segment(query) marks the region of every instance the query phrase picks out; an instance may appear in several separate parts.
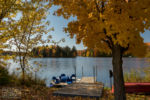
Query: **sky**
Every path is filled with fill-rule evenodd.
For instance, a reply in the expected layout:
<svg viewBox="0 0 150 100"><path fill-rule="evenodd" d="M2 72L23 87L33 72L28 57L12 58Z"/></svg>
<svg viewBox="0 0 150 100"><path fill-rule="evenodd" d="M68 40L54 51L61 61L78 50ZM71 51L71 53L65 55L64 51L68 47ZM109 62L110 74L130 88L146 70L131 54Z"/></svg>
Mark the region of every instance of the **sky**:
<svg viewBox="0 0 150 100"><path fill-rule="evenodd" d="M53 12L57 10L56 9L59 7L53 6L50 10L50 15L47 16L47 20L51 21L50 22L50 27L54 27L54 31L50 32L50 33L52 36L52 40L55 40L56 42L62 39L63 38L65 38L65 42L61 42L59 45L63 47L66 46L72 47L75 46L78 50L82 50L86 48L87 47L84 47L83 43L77 44L76 45L76 41L74 37L72 40L69 36L69 32L68 34L64 32L63 33L63 28L67 26L68 22L73 21L71 20L76 20L76 18L71 17L71 18L67 20L60 16L61 17L55 16L54 17Z"/></svg>
<svg viewBox="0 0 150 100"><path fill-rule="evenodd" d="M57 10L58 7L54 6L50 9L50 15L47 16L47 20L51 21L50 22L50 27L54 27L54 31L49 33L52 35L52 39L56 41L58 41L62 39L63 38L65 38L65 42L60 43L59 45L63 47L64 46L70 46L68 47L77 46L75 47L79 50L82 50L86 48L86 47L83 46L83 43L79 44L76 44L76 42L75 38L71 39L64 31L63 33L63 27L66 27L68 23L69 22L76 19L76 18L71 17L69 20L65 20L64 18L60 16L61 17L55 16L54 17L53 12ZM150 31L147 31L147 29L144 34L142 34L143 39L144 37L144 42L150 42Z"/></svg>

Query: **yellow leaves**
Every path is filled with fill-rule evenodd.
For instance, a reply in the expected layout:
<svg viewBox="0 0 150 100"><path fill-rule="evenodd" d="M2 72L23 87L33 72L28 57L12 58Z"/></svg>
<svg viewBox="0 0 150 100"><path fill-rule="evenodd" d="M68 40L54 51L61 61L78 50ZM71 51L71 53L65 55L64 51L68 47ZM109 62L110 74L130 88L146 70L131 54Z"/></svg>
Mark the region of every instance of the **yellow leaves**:
<svg viewBox="0 0 150 100"><path fill-rule="evenodd" d="M81 31L82 29L80 25L78 30Z"/></svg>
<svg viewBox="0 0 150 100"><path fill-rule="evenodd" d="M88 18L91 18L93 15L93 13L89 13L88 16Z"/></svg>
<svg viewBox="0 0 150 100"><path fill-rule="evenodd" d="M55 54L56 52L56 50L54 49L52 49L52 53Z"/></svg>
<svg viewBox="0 0 150 100"><path fill-rule="evenodd" d="M128 3L130 1L128 0L124 0Z"/></svg>
<svg viewBox="0 0 150 100"><path fill-rule="evenodd" d="M6 56L0 56L0 58L4 60L5 61L12 58L13 57L9 56L5 55Z"/></svg>
<svg viewBox="0 0 150 100"><path fill-rule="evenodd" d="M87 57L91 56L90 55L90 51L87 51L86 56Z"/></svg>
<svg viewBox="0 0 150 100"><path fill-rule="evenodd" d="M17 16L17 14L15 13L12 14L8 17L13 18Z"/></svg>
<svg viewBox="0 0 150 100"><path fill-rule="evenodd" d="M50 6L48 5L49 1L47 0L46 1L40 0L1 0L0 3L0 49L7 48L8 48L8 46L3 44L6 43L7 43L8 40L11 39L9 42L9 46L14 47L16 47L17 53L17 54L21 53L21 55L14 55L17 56L21 56L21 64L25 63L26 65L22 67L25 67L29 65L28 62L28 57L30 54L30 50L39 43L40 43L40 41L44 43L44 40L42 40L42 35L48 32L47 27L50 24L48 23L45 24L46 21L43 21L46 17L48 13L47 12ZM11 58L13 58L9 56L0 56L0 59L7 60ZM0 51L1 54L3 52L1 51ZM22 53L22 52L26 52L27 53ZM22 59L25 58L25 61ZM15 69L18 70L19 70L19 68ZM16 61L18 61L17 59Z"/></svg>
<svg viewBox="0 0 150 100"><path fill-rule="evenodd" d="M102 18L105 16L101 13L99 14L101 19Z"/></svg>
<svg viewBox="0 0 150 100"><path fill-rule="evenodd" d="M52 36L50 35L49 34L48 39L52 39Z"/></svg>
<svg viewBox="0 0 150 100"><path fill-rule="evenodd" d="M5 28L7 27L0 27L0 31L3 30L7 29Z"/></svg>
<svg viewBox="0 0 150 100"><path fill-rule="evenodd" d="M113 0L103 0L104 4L104 9L105 9L102 14L101 10L102 11L101 1L96 0L81 0L83 1L78 0L75 2L70 2L66 0L59 0L55 1L56 0L52 1L59 6L61 6L61 9L56 10L57 16L59 16L63 15L68 16L73 15L77 17L77 21L73 21L69 23L67 28L65 28L65 32L69 32L69 33L72 38L75 34L76 35L76 39L78 43L83 40L84 45L88 46L89 47L99 47L99 48L104 50L104 47L108 53L111 50L109 49L107 43L104 41L112 41L114 45L115 44L119 44L123 47L127 47L129 43L131 45L135 45L134 42L139 43L140 43L142 48L142 43L143 41L141 39L140 34L142 31L143 33L145 28L149 29L150 25L150 24L148 24L150 21L150 11L150 7L148 6L149 0L140 1L142 0L134 1L125 0L127 1L125 2ZM64 17L64 18L68 19L65 17ZM95 5L97 4L98 6ZM70 7L71 4L71 9Z"/></svg>
<svg viewBox="0 0 150 100"><path fill-rule="evenodd" d="M135 45L131 45L128 51L126 52L133 54L134 56L141 57L145 57L146 53L146 45L145 47L144 43L141 43L137 42L138 43L130 43ZM135 50L135 48L136 48L136 49Z"/></svg>
<svg viewBox="0 0 150 100"><path fill-rule="evenodd" d="M145 18L144 21L147 22L148 20L148 18Z"/></svg>
<svg viewBox="0 0 150 100"><path fill-rule="evenodd" d="M16 0L16 4L20 4L22 2L20 0Z"/></svg>
<svg viewBox="0 0 150 100"><path fill-rule="evenodd" d="M148 9L145 9L144 12L147 13L148 11Z"/></svg>
<svg viewBox="0 0 150 100"><path fill-rule="evenodd" d="M21 69L22 68L16 68L17 71Z"/></svg>
<svg viewBox="0 0 150 100"><path fill-rule="evenodd" d="M39 27L38 29L36 29L37 32L41 32L40 31Z"/></svg>
<svg viewBox="0 0 150 100"><path fill-rule="evenodd" d="M52 28L50 28L49 27L48 32L53 31L55 30L53 26Z"/></svg>
<svg viewBox="0 0 150 100"><path fill-rule="evenodd" d="M52 45L51 44L49 48L52 49Z"/></svg>

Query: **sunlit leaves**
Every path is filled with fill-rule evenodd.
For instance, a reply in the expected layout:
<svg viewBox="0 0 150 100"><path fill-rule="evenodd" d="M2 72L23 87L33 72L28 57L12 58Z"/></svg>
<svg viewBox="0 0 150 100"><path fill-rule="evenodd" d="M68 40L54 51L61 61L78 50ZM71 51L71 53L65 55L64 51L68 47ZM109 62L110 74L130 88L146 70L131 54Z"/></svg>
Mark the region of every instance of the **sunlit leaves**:
<svg viewBox="0 0 150 100"><path fill-rule="evenodd" d="M3 49L5 49L9 47L6 43L7 43L7 42L11 37L11 36L8 30L9 28L8 19L13 19L17 16L18 10L19 12L22 8L21 4L21 0L0 0L0 50ZM7 60L11 58L12 57L0 55L0 60ZM2 53L1 51L0 53Z"/></svg>
<svg viewBox="0 0 150 100"><path fill-rule="evenodd" d="M45 34L49 35L48 32L51 31L51 27L50 30L48 27L49 23L46 19L46 17L49 13L48 14L49 5L49 1L38 0L34 0L30 1L31 0L21 1L22 8L20 11L20 17L17 19L8 18L7 21L6 26L8 27L6 32L9 34L10 34L11 39L9 41L9 45L15 48L16 54L14 58L19 62L23 77L22 77L24 81L24 74L26 71L30 71L33 69L31 65L30 65L28 61L30 57L32 49L39 44L44 44L46 41L47 40L43 38L44 33Z"/></svg>
<svg viewBox="0 0 150 100"><path fill-rule="evenodd" d="M145 29L150 29L150 12L149 14L150 10L149 4L150 6L150 1L148 0L51 0L52 3L60 7L55 13L55 15L59 16L63 16L66 20L67 19L72 16L76 16L78 20L69 22L68 27L64 29L64 31L69 33L71 38L73 38L75 34L76 38L78 44L79 43L83 40L84 45L94 48L98 48L107 53L111 51L109 46L108 43L111 44L118 44L125 48L129 47L131 51L131 49L135 48L139 49L137 46L145 48L143 45L143 40L140 34L144 32ZM137 52L133 52L131 53L135 53Z"/></svg>

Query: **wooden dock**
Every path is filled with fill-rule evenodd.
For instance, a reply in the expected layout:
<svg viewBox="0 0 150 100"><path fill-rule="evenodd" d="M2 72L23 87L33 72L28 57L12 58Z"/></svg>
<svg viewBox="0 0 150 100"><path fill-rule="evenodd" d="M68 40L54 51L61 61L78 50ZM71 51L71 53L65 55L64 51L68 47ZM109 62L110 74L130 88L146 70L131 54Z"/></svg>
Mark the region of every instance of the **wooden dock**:
<svg viewBox="0 0 150 100"><path fill-rule="evenodd" d="M82 77L82 79L78 82L81 83L95 83L95 78L93 77Z"/></svg>
<svg viewBox="0 0 150 100"><path fill-rule="evenodd" d="M66 86L54 92L53 95L58 96L71 96L75 97L73 96L89 97L100 98L102 95L104 85L101 83L94 83L93 79L95 78L89 77L83 77L79 83L74 83Z"/></svg>

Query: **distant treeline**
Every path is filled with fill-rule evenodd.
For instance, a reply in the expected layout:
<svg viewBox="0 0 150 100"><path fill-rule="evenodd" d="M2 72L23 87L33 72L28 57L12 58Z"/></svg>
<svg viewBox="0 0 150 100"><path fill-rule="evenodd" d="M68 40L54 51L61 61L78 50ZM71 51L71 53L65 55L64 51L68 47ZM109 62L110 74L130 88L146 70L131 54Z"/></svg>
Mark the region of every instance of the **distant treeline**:
<svg viewBox="0 0 150 100"><path fill-rule="evenodd" d="M2 51L0 54L0 55L7 56L17 55L17 52L11 51ZM25 53L24 52L20 52L21 55Z"/></svg>
<svg viewBox="0 0 150 100"><path fill-rule="evenodd" d="M35 48L33 48L30 54L31 57L74 57L78 56L87 57L112 57L112 54L108 54L98 51L100 50L92 49L78 50L77 51L75 46L74 46L71 48L67 46L65 47L56 46L52 45L50 46L46 45L48 46L39 46ZM0 54L1 55L16 55L17 52L9 51L2 51L4 52ZM130 54L126 54L128 55L124 55L122 56L127 57L131 56L134 57ZM22 53L23 55L23 52Z"/></svg>
<svg viewBox="0 0 150 100"><path fill-rule="evenodd" d="M54 46L55 45L51 46L53 45L49 46L48 45L46 46L41 46L34 48L33 49L31 52L32 56L35 57L76 57L77 55L77 51L75 46L74 46L71 48L67 46L66 47Z"/></svg>
<svg viewBox="0 0 150 100"><path fill-rule="evenodd" d="M78 56L89 57L112 57L112 54L108 54L98 51L100 50L92 49L88 49L84 50L78 50ZM131 56L134 57L130 54L126 54L128 55L124 55L122 56L127 57Z"/></svg>

